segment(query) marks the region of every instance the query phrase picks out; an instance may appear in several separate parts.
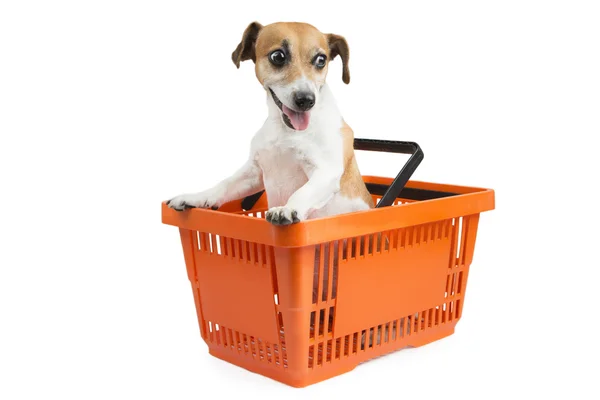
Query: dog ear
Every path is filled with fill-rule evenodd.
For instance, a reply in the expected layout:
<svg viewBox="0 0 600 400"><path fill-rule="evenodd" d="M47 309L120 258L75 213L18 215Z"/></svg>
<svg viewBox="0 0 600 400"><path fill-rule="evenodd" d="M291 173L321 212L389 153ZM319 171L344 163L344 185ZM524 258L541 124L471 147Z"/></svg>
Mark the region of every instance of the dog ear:
<svg viewBox="0 0 600 400"><path fill-rule="evenodd" d="M336 56L340 55L343 63L343 73L342 78L343 82L347 84L350 82L349 63L349 48L347 42L345 38L341 36L333 34L327 34L326 36L330 50L330 59L333 60Z"/></svg>
<svg viewBox="0 0 600 400"><path fill-rule="evenodd" d="M257 22L251 22L245 30L241 41L236 48L232 54L232 60L238 69L241 61L245 61L250 59L254 62L256 61L255 48L255 44L259 33L263 26Z"/></svg>

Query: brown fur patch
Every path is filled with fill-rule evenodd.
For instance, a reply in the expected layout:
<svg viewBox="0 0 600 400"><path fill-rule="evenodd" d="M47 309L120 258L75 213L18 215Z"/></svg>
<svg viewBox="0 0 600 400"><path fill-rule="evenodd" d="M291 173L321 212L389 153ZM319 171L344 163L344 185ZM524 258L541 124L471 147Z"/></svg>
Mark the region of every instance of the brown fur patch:
<svg viewBox="0 0 600 400"><path fill-rule="evenodd" d="M352 130L345 121L340 131L343 137L344 155L344 172L340 181L340 192L348 198L361 198L370 208L374 208L375 204L371 195L367 189L361 174L355 157L354 148L354 135ZM360 255L364 254L365 250L365 245L364 238L360 238ZM384 246L385 251L389 249L389 239L386 236ZM367 253L373 253L373 241L371 242ZM376 234L379 243L382 238L382 232ZM344 246L348 245L344 240ZM353 252L352 257L356 256Z"/></svg>
<svg viewBox="0 0 600 400"><path fill-rule="evenodd" d="M344 153L344 172L340 181L340 192L345 196L352 199L355 198L362 198L370 208L374 208L374 203L372 197L368 191L360 173L354 152L354 135L352 129L344 122L340 131L343 139Z"/></svg>
<svg viewBox="0 0 600 400"><path fill-rule="evenodd" d="M242 39L232 54L232 60L238 69L240 66L241 61L251 60L256 61L255 48L255 43L257 39L258 35L260 31L263 27L260 23L256 22L251 22L245 30L243 34Z"/></svg>
<svg viewBox="0 0 600 400"><path fill-rule="evenodd" d="M284 72L282 82L287 83L292 82L303 74L308 79L316 82L319 86L324 83L328 67L328 63L339 55L343 63L343 72L342 79L347 84L350 80L349 65L349 47L344 37L333 34L324 34L310 24L295 22L279 22L264 26L257 22L252 22L245 30L241 41L232 54L232 60L239 69L240 61L251 60L255 62L255 70L257 78L263 84L268 75L277 72ZM270 64L268 57L269 53L282 47L284 40L288 43L291 52L292 62L284 67L279 68ZM316 68L312 64L314 57L320 52L327 56L327 62L324 68L320 69Z"/></svg>
<svg viewBox="0 0 600 400"><path fill-rule="evenodd" d="M312 63L315 56L321 52L329 56L330 52L326 36L313 26L308 24L295 22L289 23L282 22L268 25L261 30L256 41L256 71L257 77L262 84L269 74L284 73L282 81L289 84L303 75L308 79L316 82L325 80L327 68L317 69ZM272 66L267 58L270 52L283 47L284 40L287 45L292 62L282 67Z"/></svg>
<svg viewBox="0 0 600 400"><path fill-rule="evenodd" d="M331 34L327 34L326 36L330 50L330 56L332 61L338 54L341 58L343 63L343 70L342 79L344 83L349 84L350 80L349 63L349 47L347 42L345 38L339 35Z"/></svg>

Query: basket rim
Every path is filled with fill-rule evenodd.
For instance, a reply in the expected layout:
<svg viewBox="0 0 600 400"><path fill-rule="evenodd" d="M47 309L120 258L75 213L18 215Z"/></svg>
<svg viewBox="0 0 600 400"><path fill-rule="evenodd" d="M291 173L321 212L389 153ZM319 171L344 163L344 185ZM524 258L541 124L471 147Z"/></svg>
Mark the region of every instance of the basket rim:
<svg viewBox="0 0 600 400"><path fill-rule="evenodd" d="M184 229L210 233L239 240L244 240L276 247L303 247L412 226L489 211L495 209L495 193L493 189L435 183L420 181L409 181L405 187L410 188L435 190L455 193L455 196L413 202L399 206L384 207L313 219L286 226L274 226L263 219L221 211L206 209L191 209L179 212L167 207L166 202L162 202L162 223ZM364 182L390 184L393 178L371 176L363 176ZM241 203L241 199L232 203Z"/></svg>

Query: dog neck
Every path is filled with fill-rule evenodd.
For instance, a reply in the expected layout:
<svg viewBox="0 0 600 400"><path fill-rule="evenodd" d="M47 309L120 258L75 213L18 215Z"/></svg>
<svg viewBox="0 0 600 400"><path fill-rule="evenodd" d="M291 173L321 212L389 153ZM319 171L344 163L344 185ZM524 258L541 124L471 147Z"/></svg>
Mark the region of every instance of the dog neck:
<svg viewBox="0 0 600 400"><path fill-rule="evenodd" d="M282 112L276 104L269 90L267 90L268 121L277 125L277 127L281 126L281 130L291 133L296 133L301 134L306 133L310 133L321 130L333 124L338 125L342 117L332 92L326 82L321 88L319 94L319 99L311 111L311 120L307 129L303 131L297 131L287 126L283 121L282 116Z"/></svg>

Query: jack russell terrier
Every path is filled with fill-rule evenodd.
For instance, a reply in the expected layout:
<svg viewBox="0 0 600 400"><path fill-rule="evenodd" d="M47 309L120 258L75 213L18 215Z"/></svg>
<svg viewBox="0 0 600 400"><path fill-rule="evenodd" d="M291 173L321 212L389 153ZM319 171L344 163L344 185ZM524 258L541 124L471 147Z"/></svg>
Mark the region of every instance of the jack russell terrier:
<svg viewBox="0 0 600 400"><path fill-rule="evenodd" d="M169 207L179 211L189 208L217 208L225 203L243 198L265 189L269 207L265 219L274 225L286 225L309 219L374 208L374 202L364 183L355 158L353 131L344 121L329 87L325 82L329 62L340 56L343 63L342 82L349 84L349 47L344 37L333 34L324 34L309 24L280 22L264 26L254 21L245 30L241 41L232 54L232 60L238 69L241 61L252 60L255 64L255 74L267 93L268 118L252 139L249 158L237 172L206 191L178 196L166 202Z"/></svg>

